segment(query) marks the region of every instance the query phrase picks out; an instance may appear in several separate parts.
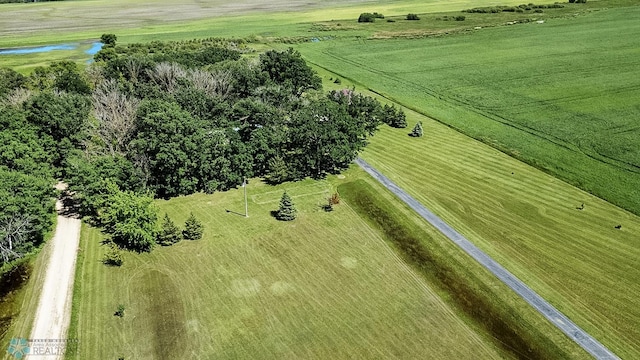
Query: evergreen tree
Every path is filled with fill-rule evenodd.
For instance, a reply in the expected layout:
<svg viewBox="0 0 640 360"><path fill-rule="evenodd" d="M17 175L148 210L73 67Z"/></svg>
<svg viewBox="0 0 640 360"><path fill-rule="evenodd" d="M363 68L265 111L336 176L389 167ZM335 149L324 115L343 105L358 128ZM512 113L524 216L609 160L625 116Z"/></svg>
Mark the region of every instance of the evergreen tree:
<svg viewBox="0 0 640 360"><path fill-rule="evenodd" d="M297 215L297 211L293 203L291 198L285 190L282 196L279 208L276 214L276 219L284 221L290 221L295 219Z"/></svg>
<svg viewBox="0 0 640 360"><path fill-rule="evenodd" d="M287 166L283 159L279 156L275 156L268 161L268 174L266 175L266 179L269 183L276 184L281 183L287 180L288 176Z"/></svg>
<svg viewBox="0 0 640 360"><path fill-rule="evenodd" d="M193 213L190 213L190 215L187 219L185 223L185 228L182 233L185 240L198 240L202 238L203 232L203 226L201 222L197 219Z"/></svg>
<svg viewBox="0 0 640 360"><path fill-rule="evenodd" d="M158 235L157 243L164 246L169 246L175 244L181 240L181 234L179 229L169 217L168 214L165 214L162 225L161 229Z"/></svg>
<svg viewBox="0 0 640 360"><path fill-rule="evenodd" d="M423 130L421 121L420 121L416 123L416 124L409 135L409 136L416 137L422 137L423 135Z"/></svg>

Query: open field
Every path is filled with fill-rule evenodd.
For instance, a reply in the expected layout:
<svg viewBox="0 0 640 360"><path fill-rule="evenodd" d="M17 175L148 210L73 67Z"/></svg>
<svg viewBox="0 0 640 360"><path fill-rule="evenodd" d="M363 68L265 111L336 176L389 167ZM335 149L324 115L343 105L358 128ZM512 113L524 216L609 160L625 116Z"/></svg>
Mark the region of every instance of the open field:
<svg viewBox="0 0 640 360"><path fill-rule="evenodd" d="M640 24L636 20L640 14L640 6L605 10L570 19L552 19L543 24L523 24L485 29L472 33L424 39L373 41L328 41L297 46L308 59L344 77L354 79L360 84L495 146L635 213L640 213L640 128L634 123L640 111L636 100L640 97L640 53L635 41L640 35ZM630 36L619 37L620 31Z"/></svg>
<svg viewBox="0 0 640 360"><path fill-rule="evenodd" d="M518 0L485 0L481 1L463 0L454 3L438 0L421 1L415 0L406 0L390 2L358 0L332 1L273 0L269 1L249 0L232 1L225 0L181 1L156 0L152 1L128 0L84 0L26 4L0 4L0 10L4 16L0 19L0 48L96 39L104 32L115 32L125 41L130 42L163 39L187 39L196 37L227 36L241 37L253 35L262 36L291 36L308 34L310 23L335 19L350 19L354 21L362 11L382 12L387 15L401 15L410 12L430 12L453 11L476 6L504 4L518 4Z"/></svg>
<svg viewBox="0 0 640 360"><path fill-rule="evenodd" d="M384 128L374 138L363 154L365 160L380 170L531 287L561 311L623 358L640 357L640 347L636 340L640 335L638 325L640 321L640 269L637 265L640 258L640 219L598 198L577 189L491 148L470 139L427 118L412 112L408 116L410 125L419 120L423 121L426 137L418 139L407 137L408 130ZM576 208L585 203L583 211ZM613 227L622 224L621 230Z"/></svg>
<svg viewBox="0 0 640 360"><path fill-rule="evenodd" d="M242 190L210 195L197 195L159 202L162 212L167 211L177 223L183 223L191 209L205 224L204 239L194 242L182 242L170 248L159 248L150 254L127 254L122 268L108 268L100 262L104 249L100 246L101 234L88 226L83 229L82 258L79 263L71 336L80 338L78 358L198 358L202 357L231 358L297 358L410 357L416 354L435 353L447 358L500 357L491 344L478 335L443 302L423 279L412 272L387 246L378 233L366 225L349 207L340 205L330 214L319 209L333 186L325 181L287 184L275 190L256 181L249 184L250 200L249 219L224 210L243 211ZM268 213L277 207L281 189L290 188L301 215L296 221L289 223L278 222ZM125 317L120 319L112 315L120 302L126 306Z"/></svg>

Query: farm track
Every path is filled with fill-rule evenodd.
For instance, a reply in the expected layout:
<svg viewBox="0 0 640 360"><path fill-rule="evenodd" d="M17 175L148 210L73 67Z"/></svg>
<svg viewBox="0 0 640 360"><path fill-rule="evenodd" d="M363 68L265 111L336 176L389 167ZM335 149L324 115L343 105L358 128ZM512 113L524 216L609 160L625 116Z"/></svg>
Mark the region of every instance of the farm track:
<svg viewBox="0 0 640 360"><path fill-rule="evenodd" d="M359 157L355 162L363 169L404 202L422 217L498 278L570 338L597 359L619 359L616 355L563 314L516 277L459 233L385 176Z"/></svg>
<svg viewBox="0 0 640 360"><path fill-rule="evenodd" d="M46 268L46 273L31 334L31 339L43 339L52 340L54 345L56 341L66 338L67 330L70 322L71 308L76 259L79 243L81 220L62 214L62 204L59 199L56 206L59 212L55 234L49 245L52 249L50 258ZM37 357L43 359L60 359L64 356L54 355Z"/></svg>

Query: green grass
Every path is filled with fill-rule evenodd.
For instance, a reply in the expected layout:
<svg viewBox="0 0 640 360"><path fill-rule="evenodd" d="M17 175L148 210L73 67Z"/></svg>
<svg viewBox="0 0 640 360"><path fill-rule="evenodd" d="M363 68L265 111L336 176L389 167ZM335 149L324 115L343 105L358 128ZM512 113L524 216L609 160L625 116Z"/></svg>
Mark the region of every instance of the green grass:
<svg viewBox="0 0 640 360"><path fill-rule="evenodd" d="M125 254L124 265L118 268L104 266L100 260L105 250L100 242L103 238L99 231L87 226L83 228L74 296L74 313L69 337L79 339L79 353L67 358L133 358L137 359L198 358L409 358L433 353L443 358L499 358L504 356L486 336L444 301L429 283L405 264L386 244L379 231L369 225L345 203L335 206L334 212L326 213L319 208L339 182L362 176L362 172L348 173L346 180L308 181L284 185L274 188L253 180L249 186L249 219L232 212L243 212L243 195L241 189L210 195L199 194L158 202L163 214L166 210L177 223L183 223L191 210L205 223L204 237L201 241L183 242L171 247L155 249L151 254ZM278 206L279 196L284 189L289 190L299 211L299 218L292 222L278 222L269 213ZM119 303L126 307L124 318L113 316Z"/></svg>
<svg viewBox="0 0 640 360"><path fill-rule="evenodd" d="M409 40L364 41L360 40L329 41L297 46L307 59L340 75L349 78L390 98L496 147L636 213L640 213L640 131L634 122L639 113L636 99L640 97L640 53L634 41L640 34L640 24L635 20L640 14L640 6L598 11L571 19L550 19L544 24L525 24L497 27L458 35Z"/></svg>
<svg viewBox="0 0 640 360"><path fill-rule="evenodd" d="M32 328L39 301L39 293L44 282L46 266L49 260L51 248L46 243L38 250L36 254L30 255L25 260L24 270L23 274L28 276L28 279L18 288L10 292L10 294L0 299L0 318L2 322L6 322L6 324L0 324L0 359L12 359L5 351L9 344L11 338L30 338ZM45 239L50 239L55 232L51 231L45 235ZM56 223L54 215L54 228ZM8 328L3 327L9 324Z"/></svg>
<svg viewBox="0 0 640 360"><path fill-rule="evenodd" d="M392 16L399 16L411 12L455 11L478 5L477 1L466 0L454 3L438 0L425 1L407 0L365 6L355 1L275 1L266 6L263 1L251 0L230 6L226 0L210 0L195 3L155 0L151 8L150 1L115 0L94 0L90 1L67 1L27 4L0 4L0 10L8 21L0 23L0 48L6 48L59 43L97 41L102 33L116 33L120 43L177 40L212 37L247 37L257 41L271 42L277 38L328 36L340 36L344 34L341 28L328 31L324 23L333 19L344 19L343 23L357 24L357 17L363 11L376 11ZM82 63L88 58L81 48L73 51L54 51L47 54L0 56L0 66L8 66L26 73L49 60L77 60ZM517 0L492 1L484 0L481 5L517 4ZM351 29L349 36L359 35L370 36L370 30L364 27L356 31ZM215 7L226 3L224 7Z"/></svg>
<svg viewBox="0 0 640 360"><path fill-rule="evenodd" d="M557 329L550 330L551 325L534 313L533 309L522 304L522 299L513 299L514 294L498 281L494 276L483 269L447 239L432 229L414 221L415 214L408 215L396 210L393 202L381 196L381 189L370 185L364 180L358 180L338 186L339 192L359 214L382 232L390 243L395 247L405 260L424 275L467 316L473 319L478 326L496 338L517 358L540 359L559 359L587 355L578 350L566 351L577 347L563 336L559 336ZM520 306L518 310L514 310L515 305Z"/></svg>
<svg viewBox="0 0 640 360"><path fill-rule="evenodd" d="M474 141L436 122L410 111L408 117L410 127L418 120L422 120L426 137L415 139L407 136L409 129L392 129L385 127L376 135L362 157L384 173L504 266L586 330L623 358L637 358L640 354L638 322L640 318L640 269L637 265L640 254L640 218L552 177L483 144ZM575 209L584 203L584 210ZM613 227L622 224L620 231Z"/></svg>

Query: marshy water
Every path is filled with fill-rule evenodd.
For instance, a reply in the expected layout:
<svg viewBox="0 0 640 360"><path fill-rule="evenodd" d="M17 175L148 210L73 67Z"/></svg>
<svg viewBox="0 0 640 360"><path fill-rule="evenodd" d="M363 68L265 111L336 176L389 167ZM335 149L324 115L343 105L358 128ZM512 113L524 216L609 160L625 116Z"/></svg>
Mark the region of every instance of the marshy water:
<svg viewBox="0 0 640 360"><path fill-rule="evenodd" d="M17 55L26 54L43 53L52 51L65 50L74 50L83 45L79 43L68 43L66 44L60 44L48 45L32 47L14 48L8 49L0 49L0 55ZM103 44L100 42L92 42L90 48L84 51L87 54L93 56L102 48Z"/></svg>

